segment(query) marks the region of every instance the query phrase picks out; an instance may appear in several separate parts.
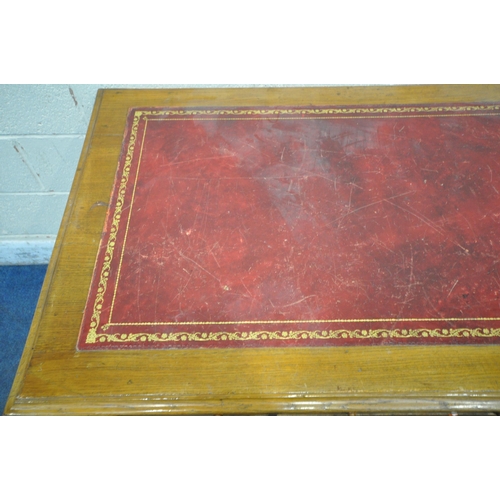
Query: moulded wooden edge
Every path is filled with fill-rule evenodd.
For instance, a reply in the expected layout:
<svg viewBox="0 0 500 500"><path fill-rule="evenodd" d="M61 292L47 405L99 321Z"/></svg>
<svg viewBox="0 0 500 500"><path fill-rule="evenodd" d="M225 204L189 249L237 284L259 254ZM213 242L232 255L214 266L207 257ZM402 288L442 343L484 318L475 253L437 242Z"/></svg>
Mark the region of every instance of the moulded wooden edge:
<svg viewBox="0 0 500 500"><path fill-rule="evenodd" d="M344 414L468 414L500 413L500 401L498 396L475 396L472 402L470 397L452 396L445 398L437 398L432 395L409 396L389 394L372 394L355 397L323 397L271 398L257 396L245 398L215 398L211 399L197 398L186 399L175 397L170 398L160 397L142 397L123 395L111 397L88 397L84 399L75 397L41 398L18 398L8 415L199 415L236 415L305 414L325 415Z"/></svg>

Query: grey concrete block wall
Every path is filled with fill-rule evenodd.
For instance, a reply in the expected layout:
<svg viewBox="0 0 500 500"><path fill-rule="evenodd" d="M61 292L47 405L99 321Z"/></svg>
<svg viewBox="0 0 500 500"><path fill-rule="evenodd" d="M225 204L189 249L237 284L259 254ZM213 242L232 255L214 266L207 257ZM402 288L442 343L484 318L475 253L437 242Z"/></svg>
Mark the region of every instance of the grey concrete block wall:
<svg viewBox="0 0 500 500"><path fill-rule="evenodd" d="M89 84L71 85L30 85L0 85L0 264L32 264L48 262L65 207L92 111L96 93L99 88L183 88L206 87L273 87L289 85L132 85Z"/></svg>
<svg viewBox="0 0 500 500"><path fill-rule="evenodd" d="M20 264L43 263L49 259L67 199L91 112L94 89L83 86L74 90L69 85L0 85L0 264ZM81 103L75 103L80 95Z"/></svg>

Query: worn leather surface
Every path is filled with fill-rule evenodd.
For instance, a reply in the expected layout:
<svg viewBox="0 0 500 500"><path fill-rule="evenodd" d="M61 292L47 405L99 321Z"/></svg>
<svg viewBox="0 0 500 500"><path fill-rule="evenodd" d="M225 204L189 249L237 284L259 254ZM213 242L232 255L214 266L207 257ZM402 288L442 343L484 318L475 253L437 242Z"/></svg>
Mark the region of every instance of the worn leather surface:
<svg viewBox="0 0 500 500"><path fill-rule="evenodd" d="M310 346L404 343L498 343L500 336L500 105L470 106L449 106L365 108L159 109L132 110L80 334L79 349Z"/></svg>

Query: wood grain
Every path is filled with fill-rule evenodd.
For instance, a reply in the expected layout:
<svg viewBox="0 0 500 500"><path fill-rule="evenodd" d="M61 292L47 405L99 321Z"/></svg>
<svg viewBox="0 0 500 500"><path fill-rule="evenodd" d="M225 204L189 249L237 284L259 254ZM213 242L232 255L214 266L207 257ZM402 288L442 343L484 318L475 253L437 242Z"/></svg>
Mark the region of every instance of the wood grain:
<svg viewBox="0 0 500 500"><path fill-rule="evenodd" d="M150 414L403 413L500 412L500 346L458 346L253 349L225 349L77 352L75 347L113 181L120 153L127 112L130 107L147 106L331 105L475 102L500 102L500 85L424 86L167 90L111 90L99 91L69 199L20 366L5 410L5 414Z"/></svg>

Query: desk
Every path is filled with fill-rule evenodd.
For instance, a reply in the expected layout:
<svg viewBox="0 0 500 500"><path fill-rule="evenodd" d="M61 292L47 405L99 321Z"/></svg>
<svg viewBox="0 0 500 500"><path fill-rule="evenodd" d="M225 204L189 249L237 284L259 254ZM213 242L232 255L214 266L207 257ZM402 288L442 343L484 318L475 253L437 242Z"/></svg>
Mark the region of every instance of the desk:
<svg viewBox="0 0 500 500"><path fill-rule="evenodd" d="M213 331L179 332L169 329L145 331L156 341L145 349L136 349L131 341L115 349L86 349L84 340L77 343L96 261L103 235L109 252L109 222L115 213L112 206L106 230L105 222L118 164L125 167L124 155L120 158L129 109L290 109L354 109L374 110L384 108L398 109L411 104L421 108L436 105L494 105L500 101L500 85L435 86L164 90L111 90L99 91L75 179L23 357L6 409L6 414L204 414L435 413L500 411L500 349L494 321L499 291L491 284L474 307L474 322L450 322L446 315L447 328L441 328L437 309L434 323L408 329L398 311L385 311L394 324L370 329L370 325L348 328L306 329L304 321L325 321L325 315L306 317L316 294L313 288L302 296L289 295L268 319L263 308L255 313L258 322L285 322L291 309L301 315L295 329L273 328L274 340L251 330L224 328L238 340L251 333L256 341L243 348L229 342L219 344L224 332L215 332L209 348L192 348L189 339L202 340ZM239 284L227 281L214 288L214 271L184 252L184 271L207 284L222 303L235 286L246 287L249 297L255 294L250 282ZM380 198L388 207L397 204L405 218L421 218L414 225L429 233L443 234L445 229L420 211L414 212L395 196L411 196L412 190ZM334 221L339 221L379 202L356 200L359 181L339 178L347 206ZM403 257L410 282L418 287L418 269L411 264L418 261L417 248L412 246ZM468 296L453 279L447 290L456 310L463 311ZM350 308L354 295L338 308L341 320L360 322ZM454 336L450 342L407 342L408 331L435 339ZM464 258L472 250L466 237L452 241ZM486 180L494 187L500 166L492 164ZM365 302L375 318L373 293L370 289ZM275 164L286 163L285 150L279 149ZM133 330L127 340L141 338L142 330ZM485 275L495 272L496 252ZM495 207L499 200L492 190L488 203ZM101 339L120 339L120 331L113 337L101 331ZM210 312L204 312L205 323L216 323ZM292 332L298 336L292 346L285 337ZM180 228L184 238L191 230L187 225ZM176 314L164 324L182 321ZM104 270L98 268L97 286ZM170 342L162 345L163 334ZM407 288L403 298L411 299ZM220 265L215 254L213 266Z"/></svg>

